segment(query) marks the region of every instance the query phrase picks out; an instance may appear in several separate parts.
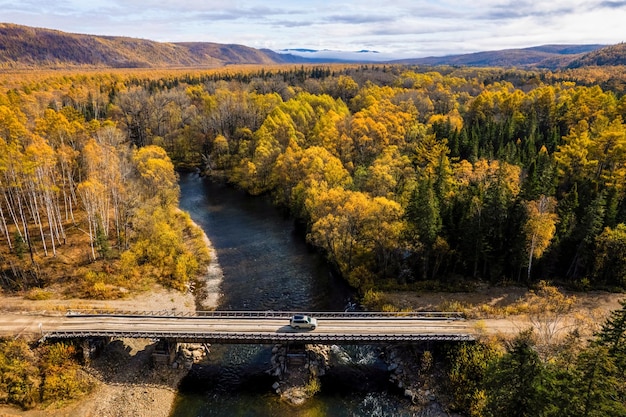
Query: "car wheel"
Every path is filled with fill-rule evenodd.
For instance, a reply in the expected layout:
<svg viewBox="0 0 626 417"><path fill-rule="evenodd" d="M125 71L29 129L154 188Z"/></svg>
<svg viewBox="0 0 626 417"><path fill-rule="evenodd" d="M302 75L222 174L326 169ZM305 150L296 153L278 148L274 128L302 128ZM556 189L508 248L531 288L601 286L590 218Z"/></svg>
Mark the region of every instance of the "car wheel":
<svg viewBox="0 0 626 417"><path fill-rule="evenodd" d="M316 326L311 326L311 330L315 330L316 328Z"/></svg>
<svg viewBox="0 0 626 417"><path fill-rule="evenodd" d="M293 327L297 330L298 330L301 328L298 326Z"/></svg>

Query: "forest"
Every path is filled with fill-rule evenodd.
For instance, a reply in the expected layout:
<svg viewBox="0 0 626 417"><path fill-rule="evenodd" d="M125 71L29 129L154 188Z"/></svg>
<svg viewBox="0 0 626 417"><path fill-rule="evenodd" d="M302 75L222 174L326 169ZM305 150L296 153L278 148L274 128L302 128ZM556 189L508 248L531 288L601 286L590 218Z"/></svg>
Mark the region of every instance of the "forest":
<svg viewBox="0 0 626 417"><path fill-rule="evenodd" d="M17 89L6 90L0 97L0 199L0 227L3 242L0 261L2 265L1 282L4 289L25 291L32 299L44 299L52 296L46 289L58 283L67 295L101 299L122 297L126 292L147 289L155 282L184 291L209 259L201 230L195 226L187 214L178 209L178 187L176 169L162 147L154 146L132 147L121 129L109 118L87 118L75 107L61 103L62 85L70 79L57 78L42 83L38 90L26 93ZM95 87L87 82L80 88Z"/></svg>
<svg viewBox="0 0 626 417"><path fill-rule="evenodd" d="M80 252L86 263L108 257L121 276L150 259L171 259L170 265L156 267L152 274L181 287L198 265L178 247L163 257L140 236L155 228L165 235L163 224L142 224L142 210L168 211L178 203L175 169L195 169L257 195L268 195L302 224L308 239L357 290L388 287L415 288L426 285L462 285L477 281L531 284L545 279L577 288L623 288L626 284L626 141L624 80L618 69L591 69L560 72L487 69L344 65L232 69L206 72L164 71L100 72L4 76L0 98L1 199L0 212L6 283L24 281L29 264L38 266L66 251L69 230L88 236ZM162 236L162 240L175 241L182 237Z"/></svg>
<svg viewBox="0 0 626 417"><path fill-rule="evenodd" d="M0 79L0 224L1 284L6 291L21 290L33 299L47 297L47 288L60 283L73 294L93 298L114 298L157 282L184 291L209 258L199 232L186 214L178 211L177 170L198 170L202 174L272 200L293 217L311 245L320 250L339 273L362 294L378 289L470 288L475 283L535 285L545 280L579 290L598 288L620 290L626 286L626 116L625 75L620 68L585 68L556 72L505 69L368 65L228 68L210 71L170 70L130 70L3 73ZM539 347L536 334L523 332L506 344L490 340L443 348L452 409L470 416L624 416L625 329L626 305L605 322L590 342L574 332L548 350ZM0 401L30 407L37 401L71 398L86 389L74 381L73 346L57 346L43 351L37 361L22 342L0 341L0 382L6 395ZM60 368L70 372L65 380L55 378Z"/></svg>

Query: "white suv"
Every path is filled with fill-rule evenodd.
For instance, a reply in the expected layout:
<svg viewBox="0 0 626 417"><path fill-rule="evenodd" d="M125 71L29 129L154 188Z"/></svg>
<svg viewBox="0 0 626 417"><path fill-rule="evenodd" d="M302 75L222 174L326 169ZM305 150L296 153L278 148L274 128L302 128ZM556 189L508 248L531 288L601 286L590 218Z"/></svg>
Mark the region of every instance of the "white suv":
<svg viewBox="0 0 626 417"><path fill-rule="evenodd" d="M314 330L317 326L317 319L304 315L294 315L290 320L290 326L296 330L303 329L307 329Z"/></svg>

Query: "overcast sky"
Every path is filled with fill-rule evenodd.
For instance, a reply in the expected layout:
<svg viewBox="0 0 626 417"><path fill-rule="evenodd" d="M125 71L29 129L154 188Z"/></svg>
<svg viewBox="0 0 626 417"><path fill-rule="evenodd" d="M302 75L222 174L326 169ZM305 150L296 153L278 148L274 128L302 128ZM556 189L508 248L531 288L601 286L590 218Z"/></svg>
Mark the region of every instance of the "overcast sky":
<svg viewBox="0 0 626 417"><path fill-rule="evenodd" d="M613 44L626 41L626 0L466 0L462 1L402 0L91 0L0 0L0 21L85 34L127 36L166 42L197 41L241 44L257 48L283 49L290 48L326 49L347 51L372 50L380 52L381 57L421 57L552 44Z"/></svg>

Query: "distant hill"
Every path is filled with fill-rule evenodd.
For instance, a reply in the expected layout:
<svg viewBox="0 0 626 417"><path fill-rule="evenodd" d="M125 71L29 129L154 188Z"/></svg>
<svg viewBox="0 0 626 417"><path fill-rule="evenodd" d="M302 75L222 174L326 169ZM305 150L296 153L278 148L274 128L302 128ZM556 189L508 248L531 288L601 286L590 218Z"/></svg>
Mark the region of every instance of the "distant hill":
<svg viewBox="0 0 626 417"><path fill-rule="evenodd" d="M266 49L256 49L242 45L205 42L166 43L136 38L76 34L48 29L31 27L7 23L0 23L0 68L63 68L86 67L136 68L211 67L239 64L267 65L284 63L383 62L384 58L378 51L364 51L350 52L303 49L286 50L277 52ZM384 62L418 65L486 66L554 69L592 65L626 65L626 43L611 46L595 45L547 45L528 48L480 52L468 54L397 60Z"/></svg>
<svg viewBox="0 0 626 417"><path fill-rule="evenodd" d="M608 46L598 49L572 61L567 67L576 68L586 66L611 66L626 65L626 43L620 43L620 44Z"/></svg>
<svg viewBox="0 0 626 417"><path fill-rule="evenodd" d="M604 45L545 45L520 49L510 49L495 51L489 51L466 54L400 60L394 62L417 65L442 65L496 67L527 67L555 69L565 67L575 60L582 57L587 53L603 48Z"/></svg>
<svg viewBox="0 0 626 417"><path fill-rule="evenodd" d="M305 59L287 54L278 54L268 50L260 50L240 45L232 45L204 42L176 43L164 43L135 38L74 34L54 30L4 23L0 23L0 68L48 67L104 67L127 68L174 67L216 67L232 64L272 64L290 62L306 62Z"/></svg>

